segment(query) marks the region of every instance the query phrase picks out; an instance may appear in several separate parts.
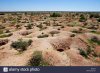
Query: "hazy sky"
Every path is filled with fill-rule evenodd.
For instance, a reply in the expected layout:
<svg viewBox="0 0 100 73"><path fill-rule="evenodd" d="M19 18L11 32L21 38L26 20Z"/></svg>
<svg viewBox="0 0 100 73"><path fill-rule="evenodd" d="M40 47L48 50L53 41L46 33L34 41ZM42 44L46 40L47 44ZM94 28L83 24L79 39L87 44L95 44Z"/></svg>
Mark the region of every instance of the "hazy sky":
<svg viewBox="0 0 100 73"><path fill-rule="evenodd" d="M0 11L100 11L100 0L0 0Z"/></svg>

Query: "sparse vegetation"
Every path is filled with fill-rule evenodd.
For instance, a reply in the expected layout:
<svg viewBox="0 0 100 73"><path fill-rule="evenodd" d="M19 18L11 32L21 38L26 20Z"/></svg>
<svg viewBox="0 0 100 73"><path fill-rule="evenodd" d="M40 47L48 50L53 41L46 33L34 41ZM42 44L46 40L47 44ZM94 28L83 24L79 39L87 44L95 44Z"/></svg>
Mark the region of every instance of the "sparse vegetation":
<svg viewBox="0 0 100 73"><path fill-rule="evenodd" d="M20 27L20 25L17 24L16 27L18 30Z"/></svg>
<svg viewBox="0 0 100 73"><path fill-rule="evenodd" d="M75 37L75 34L71 34L70 37Z"/></svg>
<svg viewBox="0 0 100 73"><path fill-rule="evenodd" d="M59 13L54 13L49 16L51 17L61 17L61 14Z"/></svg>
<svg viewBox="0 0 100 73"><path fill-rule="evenodd" d="M74 33L79 33L81 32L75 29L71 31Z"/></svg>
<svg viewBox="0 0 100 73"><path fill-rule="evenodd" d="M87 52L82 49L78 49L80 54L81 55L86 58L88 57L88 56Z"/></svg>
<svg viewBox="0 0 100 73"><path fill-rule="evenodd" d="M95 30L91 30L93 31L89 31L95 34L100 34L100 32Z"/></svg>
<svg viewBox="0 0 100 73"><path fill-rule="evenodd" d="M26 27L26 29L32 29L33 24L32 26L32 24L28 24Z"/></svg>
<svg viewBox="0 0 100 73"><path fill-rule="evenodd" d="M32 41L32 40L25 41L21 39L17 40L19 41L12 42L11 47L12 47L16 50L20 51L24 51L28 48L27 47L31 45Z"/></svg>
<svg viewBox="0 0 100 73"><path fill-rule="evenodd" d="M97 21L100 22L100 18L98 18Z"/></svg>
<svg viewBox="0 0 100 73"><path fill-rule="evenodd" d="M87 48L87 55L88 55L93 51L90 46Z"/></svg>
<svg viewBox="0 0 100 73"><path fill-rule="evenodd" d="M13 35L12 33L3 33L5 34L1 34L0 37L1 38L9 37Z"/></svg>
<svg viewBox="0 0 100 73"><path fill-rule="evenodd" d="M42 52L40 51L35 51L32 57L28 63L29 66L49 66L49 63L44 60L42 54Z"/></svg>
<svg viewBox="0 0 100 73"><path fill-rule="evenodd" d="M0 51L0 65L6 65L4 64L15 65L26 65L26 62L28 66L52 66L50 65L57 66L59 65L64 66L62 65L66 66L70 64L68 63L72 63L71 65L81 66L82 65L86 66L87 65L100 65L100 41L100 12L60 12L57 11L53 12L22 12L0 13ZM20 59L20 61L17 60ZM25 61L23 60L24 58L25 60ZM98 58L98 63L97 61ZM72 62L71 60L72 58Z"/></svg>
<svg viewBox="0 0 100 73"><path fill-rule="evenodd" d="M43 28L43 26L44 25L41 24L37 25L38 29L39 27L41 31Z"/></svg>
<svg viewBox="0 0 100 73"><path fill-rule="evenodd" d="M79 21L81 22L85 22L87 20L84 15L80 15L80 17Z"/></svg>
<svg viewBox="0 0 100 73"><path fill-rule="evenodd" d="M47 34L42 34L36 37L40 38L44 38L50 36Z"/></svg>
<svg viewBox="0 0 100 73"><path fill-rule="evenodd" d="M100 40L95 36L93 36L89 41L91 44L96 43L98 45L100 45Z"/></svg>

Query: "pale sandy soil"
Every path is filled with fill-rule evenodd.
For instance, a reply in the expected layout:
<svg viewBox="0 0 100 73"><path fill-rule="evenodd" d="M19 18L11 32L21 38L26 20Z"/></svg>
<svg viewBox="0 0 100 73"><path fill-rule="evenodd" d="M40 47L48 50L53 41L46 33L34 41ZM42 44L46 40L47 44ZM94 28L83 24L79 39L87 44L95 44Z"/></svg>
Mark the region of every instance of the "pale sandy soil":
<svg viewBox="0 0 100 73"><path fill-rule="evenodd" d="M59 26L54 27L52 24L54 24L53 20L52 19L54 18L48 18L44 20L40 19L39 16L35 16L37 17L33 17L34 25L37 25L46 21L50 21L51 26L47 26L47 29L46 29L40 31L38 27L34 26L34 28L28 30L23 26L22 25L20 30L19 28L16 32L15 29L15 27L9 27L10 30L13 30L13 35L9 37L1 38L0 39L7 39L9 40L7 44L0 46L0 66L26 66L28 62L31 58L35 50L36 51L42 51L43 58L51 64L51 65L56 66L100 66L100 57L94 58L96 57L90 56L89 57L91 58L86 58L81 55L80 54L78 49L81 48L86 51L88 46L89 45L90 45L87 41L87 39L89 39L94 36L97 36L100 40L100 35L91 33L89 33L90 29L82 28L84 29L83 32L85 33L76 34L75 32L75 37L71 37L69 36L73 34L72 30L75 29L77 30L81 27L79 26L72 27L70 26L65 26L64 28L60 28L61 27ZM10 46L13 41L16 41L21 38L25 40L31 39L33 41L32 43L24 52L20 53L16 50ZM67 22L66 19L67 18L56 18L56 23L62 24ZM41 38L37 38L37 36L41 35L41 33L48 34L49 36L50 37ZM96 46L93 50L99 54L100 54L100 46ZM60 33L56 34L52 37L49 32L51 31L60 31L58 32ZM30 34L24 36L21 34L25 32L30 32ZM63 50L62 52L60 51L59 50L59 49ZM59 30L57 29L59 28L61 29ZM44 24L43 24L44 26L46 25ZM61 22L63 23L60 23Z"/></svg>

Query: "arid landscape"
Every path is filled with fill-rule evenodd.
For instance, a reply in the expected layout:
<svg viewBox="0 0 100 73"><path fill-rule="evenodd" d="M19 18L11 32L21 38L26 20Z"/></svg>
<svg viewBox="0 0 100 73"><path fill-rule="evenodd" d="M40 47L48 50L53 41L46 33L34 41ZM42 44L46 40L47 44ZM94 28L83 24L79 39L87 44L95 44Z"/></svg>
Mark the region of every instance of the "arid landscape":
<svg viewBox="0 0 100 73"><path fill-rule="evenodd" d="M100 66L100 13L98 12L1 12L0 15L0 66Z"/></svg>

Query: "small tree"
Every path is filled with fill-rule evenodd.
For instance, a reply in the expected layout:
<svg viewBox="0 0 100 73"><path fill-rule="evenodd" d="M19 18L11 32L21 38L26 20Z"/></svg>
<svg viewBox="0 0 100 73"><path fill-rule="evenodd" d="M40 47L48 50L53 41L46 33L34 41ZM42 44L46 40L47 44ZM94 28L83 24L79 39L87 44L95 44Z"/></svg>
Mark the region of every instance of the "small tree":
<svg viewBox="0 0 100 73"><path fill-rule="evenodd" d="M85 22L87 20L84 15L80 15L80 17L79 21L81 22Z"/></svg>
<svg viewBox="0 0 100 73"><path fill-rule="evenodd" d="M49 16L51 17L61 17L61 14L59 13L54 13Z"/></svg>

